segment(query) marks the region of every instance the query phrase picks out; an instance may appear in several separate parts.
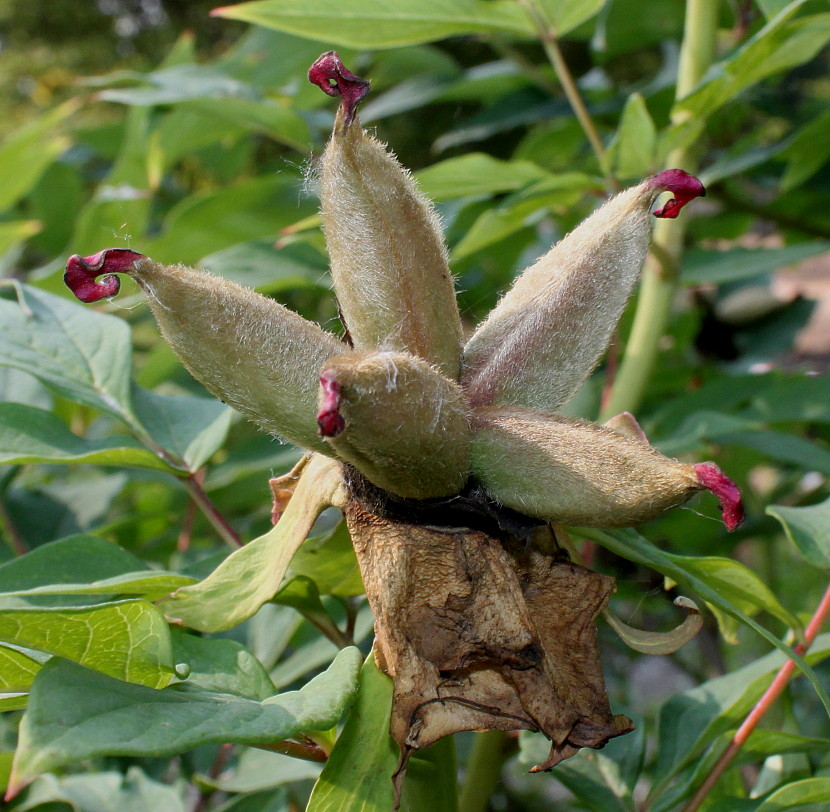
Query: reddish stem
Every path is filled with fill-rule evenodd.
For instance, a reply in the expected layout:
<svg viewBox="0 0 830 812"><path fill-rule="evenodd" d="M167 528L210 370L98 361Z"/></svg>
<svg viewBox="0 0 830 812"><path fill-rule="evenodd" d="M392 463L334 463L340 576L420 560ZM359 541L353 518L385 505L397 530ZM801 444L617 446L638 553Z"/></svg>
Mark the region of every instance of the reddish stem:
<svg viewBox="0 0 830 812"><path fill-rule="evenodd" d="M191 497L217 532L231 548L243 546L242 540L226 519L220 512L196 479L195 475L191 474L182 479Z"/></svg>
<svg viewBox="0 0 830 812"><path fill-rule="evenodd" d="M762 719L785 689L797 666L793 660L788 659L765 692L752 709L734 735L729 745L720 756L704 781L683 809L683 812L696 812L720 777L725 771ZM805 654L814 641L830 613L830 586L829 584L821 601L805 631L804 641L795 646L794 650L800 657Z"/></svg>

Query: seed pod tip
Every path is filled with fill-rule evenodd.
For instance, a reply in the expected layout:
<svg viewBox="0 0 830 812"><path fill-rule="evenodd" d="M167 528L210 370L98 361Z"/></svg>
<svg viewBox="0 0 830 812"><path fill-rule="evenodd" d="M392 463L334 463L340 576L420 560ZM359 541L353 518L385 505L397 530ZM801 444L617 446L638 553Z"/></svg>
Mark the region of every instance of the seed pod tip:
<svg viewBox="0 0 830 812"><path fill-rule="evenodd" d="M675 196L658 209L653 212L654 217L672 219L676 218L683 207L694 198L706 196L705 188L698 178L680 169L670 169L661 172L652 178L650 183L652 188L670 192Z"/></svg>
<svg viewBox="0 0 830 812"><path fill-rule="evenodd" d="M744 511L740 489L735 482L725 475L716 464L707 462L696 464L694 468L699 484L713 493L720 503L724 523L728 531L733 531L740 525L744 518Z"/></svg>
<svg viewBox="0 0 830 812"><path fill-rule="evenodd" d="M114 296L120 290L120 280L113 274L126 273L132 270L136 261L144 259L143 255L128 249L113 248L105 249L87 257L72 255L67 262L64 278L65 283L79 300L85 303L91 303Z"/></svg>
<svg viewBox="0 0 830 812"><path fill-rule="evenodd" d="M308 80L316 85L328 95L341 97L341 105L347 127L353 121L358 105L370 90L370 82L357 76L346 68L336 51L328 51L320 56L312 65L308 72Z"/></svg>

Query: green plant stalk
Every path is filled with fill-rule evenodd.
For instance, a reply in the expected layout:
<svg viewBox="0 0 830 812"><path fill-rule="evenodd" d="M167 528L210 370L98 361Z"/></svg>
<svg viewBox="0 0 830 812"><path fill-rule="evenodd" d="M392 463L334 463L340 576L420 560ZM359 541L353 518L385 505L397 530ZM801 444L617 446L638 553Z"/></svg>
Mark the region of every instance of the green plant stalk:
<svg viewBox="0 0 830 812"><path fill-rule="evenodd" d="M478 733L475 738L467 766L467 774L459 797L459 812L486 812L489 807L489 801L500 779L501 769L506 756L507 734L499 730L492 730Z"/></svg>
<svg viewBox="0 0 830 812"><path fill-rule="evenodd" d="M605 420L620 412L637 410L650 379L658 356L660 339L664 334L677 285L685 235L685 221L660 220L655 227L652 252L645 266L634 320L623 358L610 397L603 407L600 419ZM696 86L715 58L719 0L688 0L686 11L676 93L676 100L683 98ZM697 160L693 148L676 149L668 156L667 165L695 173ZM672 123L682 123L686 115L673 115Z"/></svg>

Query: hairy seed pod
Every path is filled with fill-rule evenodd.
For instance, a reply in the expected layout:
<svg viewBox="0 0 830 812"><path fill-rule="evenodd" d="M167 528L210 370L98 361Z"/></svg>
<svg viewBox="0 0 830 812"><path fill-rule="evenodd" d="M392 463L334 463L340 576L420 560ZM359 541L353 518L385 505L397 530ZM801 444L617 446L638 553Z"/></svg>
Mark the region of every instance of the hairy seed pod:
<svg viewBox="0 0 830 812"><path fill-rule="evenodd" d="M374 485L406 498L423 499L453 495L461 490L469 476L469 421L466 399L459 385L422 360L408 353L394 352L363 353L355 352L328 361L321 370L318 422L320 431L339 458L353 465Z"/></svg>
<svg viewBox="0 0 830 812"><path fill-rule="evenodd" d="M342 314L357 349L405 350L437 366L447 376L457 381L460 366L462 329L439 219L431 203L421 194L410 174L383 145L363 130L355 116L355 105L367 91L366 83L344 69L335 52L328 52L314 64L308 76L326 92L340 94L343 100L337 116L332 136L321 161L321 211L335 289Z"/></svg>
<svg viewBox="0 0 830 812"><path fill-rule="evenodd" d="M511 289L472 336L465 349L463 380L474 406L505 403L546 411L554 411L574 393L603 355L643 265L651 236L650 209L659 192L670 191L675 197L653 214L674 219L687 201L706 193L699 181L681 170L668 170L612 198L518 278Z"/></svg>
<svg viewBox="0 0 830 812"><path fill-rule="evenodd" d="M331 455L330 447L316 433L317 381L320 367L331 357L343 353L344 345L331 335L276 302L242 286L208 273L179 266L164 266L126 249L108 249L86 258L75 255L69 259L64 279L79 299L89 303L115 294L120 286L114 273L126 273L136 280L146 295L161 332L185 366L208 390L266 430L302 447Z"/></svg>
<svg viewBox="0 0 830 812"><path fill-rule="evenodd" d="M613 428L559 415L544 414L521 408L504 406L479 409L474 414L472 453L473 474L492 498L511 508L545 521L586 526L609 527L633 526L655 519L671 508L684 503L696 492L709 489L719 499L727 529L733 530L744 518L739 489L712 463L686 464L664 457L640 437Z"/></svg>

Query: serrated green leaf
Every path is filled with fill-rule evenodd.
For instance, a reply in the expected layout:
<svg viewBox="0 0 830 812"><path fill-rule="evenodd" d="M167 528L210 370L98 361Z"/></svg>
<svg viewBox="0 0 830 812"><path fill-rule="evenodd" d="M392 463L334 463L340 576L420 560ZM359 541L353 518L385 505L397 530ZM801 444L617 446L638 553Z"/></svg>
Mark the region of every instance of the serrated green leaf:
<svg viewBox="0 0 830 812"><path fill-rule="evenodd" d="M68 659L119 679L153 687L161 687L168 684L173 674L172 650L168 628L160 612L150 602L134 599L90 606L44 607L32 604L21 598L0 598L0 640Z"/></svg>
<svg viewBox="0 0 830 812"><path fill-rule="evenodd" d="M201 637L174 629L172 633L174 657L177 664L185 663L190 672L180 685L186 688L194 686L202 690L235 695L263 701L277 692L266 671L254 655L238 642L227 639Z"/></svg>
<svg viewBox="0 0 830 812"><path fill-rule="evenodd" d="M745 613L695 572L685 569L679 561L683 556L672 556L659 549L633 529L607 531L590 528L580 528L580 534L596 542L627 559L649 566L695 593L709 604L752 629L774 646L785 656L794 661L810 682L826 711L830 716L830 697L814 671L807 662L768 630Z"/></svg>
<svg viewBox="0 0 830 812"><path fill-rule="evenodd" d="M537 0L538 6L542 11L546 19L551 25L557 36L563 36L597 14L604 5L605 0Z"/></svg>
<svg viewBox="0 0 830 812"><path fill-rule="evenodd" d="M35 118L12 133L0 145L0 211L8 209L34 186L47 166L69 145L69 141L63 136L56 134L62 124L78 107L78 102L73 100Z"/></svg>
<svg viewBox="0 0 830 812"><path fill-rule="evenodd" d="M675 112L695 116L708 116L747 88L767 77L804 63L812 59L830 39L830 14L816 14L792 20L792 16L807 0L794 0L731 56L715 65L692 92L677 102Z"/></svg>
<svg viewBox="0 0 830 812"><path fill-rule="evenodd" d="M285 512L272 530L229 555L212 574L200 583L182 588L158 604L171 621L205 632L218 632L232 628L252 616L263 604L274 596L279 588L292 556L307 536L320 512L329 505L333 494L340 484L339 465L316 454L304 471Z"/></svg>
<svg viewBox="0 0 830 812"><path fill-rule="evenodd" d="M607 609L603 611L603 616L611 627L620 637L626 645L638 652L653 655L664 655L673 653L696 636L703 625L703 619L697 606L694 602L681 596L674 600L674 604L686 610L687 616L681 625L668 632L657 632L638 629L623 622Z"/></svg>
<svg viewBox="0 0 830 812"><path fill-rule="evenodd" d="M33 684L28 709L21 724L11 786L19 788L40 774L96 755L149 756L170 756L204 744L229 742L264 744L295 736L306 730L328 730L336 724L355 695L361 656L356 647L342 650L328 670L297 691L271 697L261 702L231 695L198 690L183 691L172 688L160 690L122 682L62 660L53 660L44 667Z"/></svg>
<svg viewBox="0 0 830 812"><path fill-rule="evenodd" d="M768 275L773 273L784 267L821 254L830 250L830 241L817 241L797 244L780 249L752 249L736 248L723 251L708 251L697 249L690 250L684 257L681 277L682 283L690 285L713 284L733 282Z"/></svg>
<svg viewBox="0 0 830 812"><path fill-rule="evenodd" d="M830 498L821 503L805 507L789 507L777 505L767 506L766 513L776 518L782 525L788 538L805 560L813 566L825 569L830 568Z"/></svg>
<svg viewBox="0 0 830 812"><path fill-rule="evenodd" d="M393 688L392 680L378 670L374 660L374 654L370 653L361 670L358 693L343 729L311 793L306 812L340 812L347 809L360 809L366 812L385 812L393 808L393 792L392 777L397 767L400 756L399 749L389 733ZM354 758L357 751L361 758Z"/></svg>
<svg viewBox="0 0 830 812"><path fill-rule="evenodd" d="M377 0L343 0L336 5L324 8L310 5L302 0L262 0L215 9L213 14L230 19L236 19L334 45L358 48L379 49L428 42L465 34L500 32L531 36L533 28L528 17L518 5L502 0L400 0L393 4Z"/></svg>
<svg viewBox="0 0 830 812"><path fill-rule="evenodd" d="M513 191L535 182L548 178L550 174L538 166L528 161L506 161L494 158L483 153L472 153L436 163L416 173L419 186L425 195L435 201L441 201L476 195L489 195Z"/></svg>
<svg viewBox="0 0 830 812"><path fill-rule="evenodd" d="M92 406L126 421L131 422L130 382L131 348L129 326L121 319L107 315L29 286L21 285L23 306L15 300L0 297L0 321L5 327L0 333L0 366L9 366L31 374L55 392L71 400Z"/></svg>
<svg viewBox="0 0 830 812"><path fill-rule="evenodd" d="M129 466L169 471L170 467L157 455L151 452L130 437L113 437L97 440L83 438L71 432L62 420L52 413L35 407L12 403L0 403L0 464L46 463L85 464Z"/></svg>
<svg viewBox="0 0 830 812"><path fill-rule="evenodd" d="M634 93L628 99L624 108L613 146L610 158L618 176L625 179L635 178L639 179L653 172L656 160L657 131L644 99L639 93Z"/></svg>
<svg viewBox="0 0 830 812"><path fill-rule="evenodd" d="M216 399L162 395L134 385L132 398L136 418L149 435L163 448L171 453L191 472L198 471L224 443L234 412Z"/></svg>

